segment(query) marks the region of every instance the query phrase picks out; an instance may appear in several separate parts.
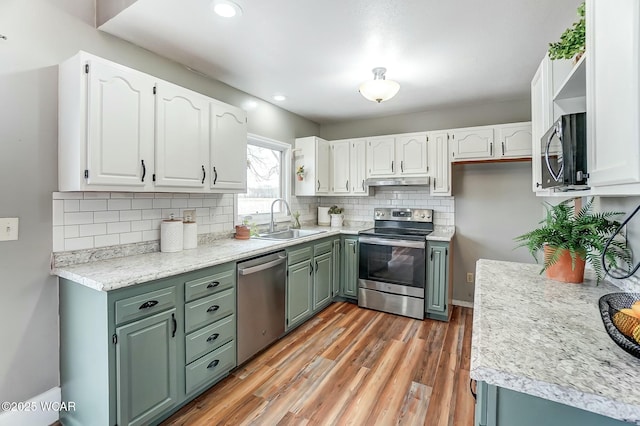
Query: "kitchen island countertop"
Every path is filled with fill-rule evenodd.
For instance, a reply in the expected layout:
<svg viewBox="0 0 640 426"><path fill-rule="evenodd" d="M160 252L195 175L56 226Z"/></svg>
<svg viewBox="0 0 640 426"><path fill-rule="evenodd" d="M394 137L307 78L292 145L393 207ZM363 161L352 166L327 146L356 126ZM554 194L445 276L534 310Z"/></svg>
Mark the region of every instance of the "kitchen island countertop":
<svg viewBox="0 0 640 426"><path fill-rule="evenodd" d="M587 278L583 284L569 284L553 281L539 274L541 265L486 260L482 259L477 262L470 375L473 379L515 391L535 396L632 423L640 424L640 360L625 352L614 343L605 331L599 312L598 301L603 294L621 291L616 287L604 281L597 287L594 279Z"/></svg>

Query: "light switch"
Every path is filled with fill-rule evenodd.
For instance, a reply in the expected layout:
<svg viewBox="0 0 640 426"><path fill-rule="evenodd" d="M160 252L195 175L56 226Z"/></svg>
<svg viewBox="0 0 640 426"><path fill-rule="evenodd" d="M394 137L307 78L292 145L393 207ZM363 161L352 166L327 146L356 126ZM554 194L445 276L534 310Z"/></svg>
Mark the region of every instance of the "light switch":
<svg viewBox="0 0 640 426"><path fill-rule="evenodd" d="M19 218L0 218L0 241L7 241L18 240L18 236Z"/></svg>

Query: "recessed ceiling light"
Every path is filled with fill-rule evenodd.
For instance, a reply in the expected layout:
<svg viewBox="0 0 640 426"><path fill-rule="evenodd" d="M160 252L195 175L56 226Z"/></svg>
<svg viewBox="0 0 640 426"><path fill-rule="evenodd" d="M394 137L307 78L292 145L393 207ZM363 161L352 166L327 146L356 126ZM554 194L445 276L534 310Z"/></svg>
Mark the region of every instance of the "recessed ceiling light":
<svg viewBox="0 0 640 426"><path fill-rule="evenodd" d="M283 95L275 95L274 94L273 99L277 101L282 101L286 100L286 97Z"/></svg>
<svg viewBox="0 0 640 426"><path fill-rule="evenodd" d="M239 5L229 0L214 0L211 5L212 10L218 15L222 17L229 18L242 15L242 10Z"/></svg>

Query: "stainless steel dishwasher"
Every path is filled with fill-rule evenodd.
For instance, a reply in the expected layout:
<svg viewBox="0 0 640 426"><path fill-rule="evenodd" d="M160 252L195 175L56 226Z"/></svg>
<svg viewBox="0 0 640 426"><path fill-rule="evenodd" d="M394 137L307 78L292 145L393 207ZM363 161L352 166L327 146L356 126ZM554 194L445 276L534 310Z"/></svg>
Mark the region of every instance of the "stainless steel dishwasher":
<svg viewBox="0 0 640 426"><path fill-rule="evenodd" d="M238 309L237 316L238 334L237 339L238 349L237 355L238 366L247 360L283 335L285 330L285 309L286 251L281 251L239 263L237 267L238 299Z"/></svg>

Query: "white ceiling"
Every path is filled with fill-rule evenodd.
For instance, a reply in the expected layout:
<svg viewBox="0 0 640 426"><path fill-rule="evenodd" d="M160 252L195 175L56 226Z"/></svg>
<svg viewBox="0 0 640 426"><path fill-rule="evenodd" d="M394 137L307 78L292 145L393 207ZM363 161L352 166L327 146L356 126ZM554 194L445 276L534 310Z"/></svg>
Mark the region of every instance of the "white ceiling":
<svg viewBox="0 0 640 426"><path fill-rule="evenodd" d="M272 96L277 93L287 95L287 101L276 103L285 109L320 123L324 123L434 109L456 105L528 97L531 79L550 42L557 40L562 32L576 20L576 9L581 0L239 0L243 13L239 18L225 19L210 12L210 0L139 0L103 25L100 29L178 62L252 95L274 103ZM358 92L359 84L372 77L371 69L378 66L387 67L387 78L401 83L400 93L390 100L379 105L364 99Z"/></svg>

